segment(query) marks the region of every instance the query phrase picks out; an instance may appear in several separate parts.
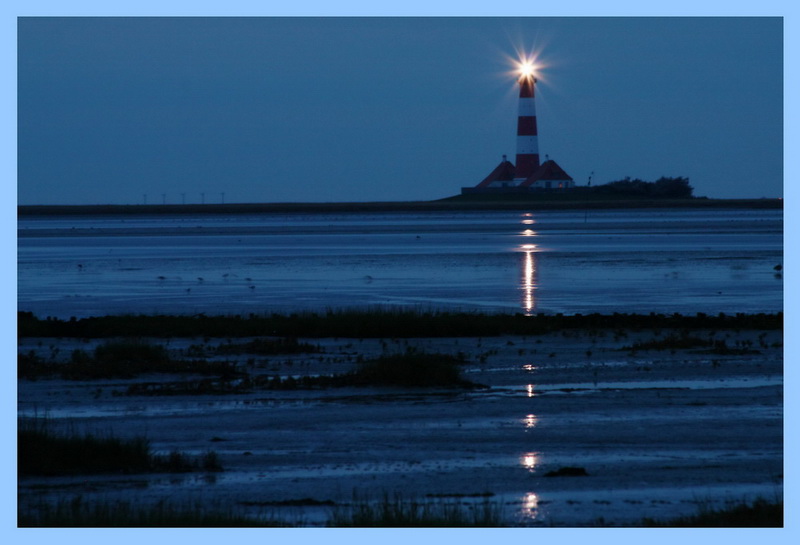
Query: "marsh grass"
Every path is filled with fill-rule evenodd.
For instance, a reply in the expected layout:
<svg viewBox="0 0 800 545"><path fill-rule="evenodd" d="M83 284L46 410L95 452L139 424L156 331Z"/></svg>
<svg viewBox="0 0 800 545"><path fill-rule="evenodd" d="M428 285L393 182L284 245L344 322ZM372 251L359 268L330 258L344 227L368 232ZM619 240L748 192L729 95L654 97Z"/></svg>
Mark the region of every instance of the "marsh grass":
<svg viewBox="0 0 800 545"><path fill-rule="evenodd" d="M376 308L376 309L330 311L324 314L309 313L236 316L123 315L64 320L53 318L39 319L30 312L18 311L18 336L23 337L70 337L74 338L139 337L215 337L232 338L269 336L314 338L335 337L360 338L459 337L483 337L507 334L520 335L534 335L569 329L684 329L693 330L724 329L775 330L783 328L783 314L745 314L709 316L701 312L693 316L677 314L615 314L562 315L485 314L474 312L450 312Z"/></svg>
<svg viewBox="0 0 800 545"><path fill-rule="evenodd" d="M126 501L98 501L88 502L79 496L69 500L64 500L51 504L43 502L18 512L18 526L23 527L273 527L290 526L286 522L270 518L248 516L232 507L208 506L198 503L177 504L166 501L160 501L151 505L135 505Z"/></svg>
<svg viewBox="0 0 800 545"><path fill-rule="evenodd" d="M44 475L48 476L115 473L128 474L154 472L222 471L217 454L210 450L196 459L176 450L166 454L156 454L152 452L149 441L143 437L124 439L116 437L111 433L79 433L75 430L56 431L47 418L36 417L18 419L18 472L19 476L34 475Z"/></svg>
<svg viewBox="0 0 800 545"><path fill-rule="evenodd" d="M405 498L398 494L391 497L385 493L381 501L371 501L367 498L355 496L349 505L334 507L327 524L331 527L496 527L504 526L501 505L486 499L478 503L463 503L439 500L431 501L421 501Z"/></svg>

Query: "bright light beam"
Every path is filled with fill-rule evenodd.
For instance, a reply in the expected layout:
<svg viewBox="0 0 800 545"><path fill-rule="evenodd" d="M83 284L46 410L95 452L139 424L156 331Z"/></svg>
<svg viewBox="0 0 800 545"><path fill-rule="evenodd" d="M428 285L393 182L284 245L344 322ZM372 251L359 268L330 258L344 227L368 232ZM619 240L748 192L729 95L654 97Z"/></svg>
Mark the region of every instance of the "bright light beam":
<svg viewBox="0 0 800 545"><path fill-rule="evenodd" d="M518 71L521 78L535 78L536 72L536 66L532 60L523 58L518 64Z"/></svg>
<svg viewBox="0 0 800 545"><path fill-rule="evenodd" d="M540 81L546 81L546 77L543 71L551 65L541 59L541 51L528 51L515 46L515 56L505 55L506 61L513 68L505 73L506 77L510 76L514 77L517 82L524 78L533 78L536 82Z"/></svg>

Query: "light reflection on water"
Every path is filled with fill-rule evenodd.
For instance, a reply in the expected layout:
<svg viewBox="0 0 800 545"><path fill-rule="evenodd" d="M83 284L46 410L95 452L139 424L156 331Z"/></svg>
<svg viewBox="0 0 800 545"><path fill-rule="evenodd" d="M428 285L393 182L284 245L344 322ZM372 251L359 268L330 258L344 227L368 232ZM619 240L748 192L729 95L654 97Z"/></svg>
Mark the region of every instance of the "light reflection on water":
<svg viewBox="0 0 800 545"><path fill-rule="evenodd" d="M534 470L537 464L537 458L538 454L534 452L530 452L522 455L520 459L521 465L530 471Z"/></svg>
<svg viewBox="0 0 800 545"><path fill-rule="evenodd" d="M524 518L535 519L538 514L538 507L539 497L534 493L530 492L526 493L522 500L522 515Z"/></svg>
<svg viewBox="0 0 800 545"><path fill-rule="evenodd" d="M535 307L535 303L534 292L536 288L536 282L535 280L536 270L534 258L535 245L526 244L521 247L525 255L524 260L522 280L523 302L523 307L527 315L531 314Z"/></svg>
<svg viewBox="0 0 800 545"><path fill-rule="evenodd" d="M523 307L527 315L531 314L535 306L534 294L535 286L535 270L536 270L533 253L538 249L536 244L527 243L520 246L520 248L525 254L522 279L523 303ZM536 223L529 212L523 215L522 224L527 226ZM527 228L521 233L523 237L536 237L537 233L529 228Z"/></svg>
<svg viewBox="0 0 800 545"><path fill-rule="evenodd" d="M526 429L532 428L536 426L538 419L534 414L528 414L523 420Z"/></svg>

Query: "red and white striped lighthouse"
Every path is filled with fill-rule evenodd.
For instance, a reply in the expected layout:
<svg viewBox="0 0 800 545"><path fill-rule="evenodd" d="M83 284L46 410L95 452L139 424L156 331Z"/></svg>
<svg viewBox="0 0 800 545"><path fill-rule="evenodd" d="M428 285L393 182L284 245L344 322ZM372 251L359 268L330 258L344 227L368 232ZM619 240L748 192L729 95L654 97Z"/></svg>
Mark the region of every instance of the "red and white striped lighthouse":
<svg viewBox="0 0 800 545"><path fill-rule="evenodd" d="M517 143L516 166L514 180L519 183L525 180L539 168L539 161L538 139L535 106L535 87L536 79L533 73L532 66L526 63L521 67L519 103L517 135Z"/></svg>
<svg viewBox="0 0 800 545"><path fill-rule="evenodd" d="M575 187L574 180L551 158L540 164L537 123L535 107L535 86L537 82L535 75L536 67L532 58L522 58L518 64L519 84L520 89L518 110L516 166L503 156L503 160L493 171L474 187L462 187L462 194L502 193L515 194L534 192L541 190L567 190Z"/></svg>

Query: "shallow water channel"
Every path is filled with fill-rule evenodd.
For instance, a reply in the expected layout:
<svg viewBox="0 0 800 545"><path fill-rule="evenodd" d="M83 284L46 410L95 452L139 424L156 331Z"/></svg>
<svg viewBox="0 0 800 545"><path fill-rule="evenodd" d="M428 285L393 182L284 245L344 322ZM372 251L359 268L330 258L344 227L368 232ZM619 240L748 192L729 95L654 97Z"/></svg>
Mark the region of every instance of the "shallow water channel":
<svg viewBox="0 0 800 545"><path fill-rule="evenodd" d="M20 310L64 318L123 313L226 313L319 311L345 307L413 307L511 313L659 312L663 313L776 312L783 308L783 278L775 268L783 262L782 210L677 210L660 209L527 212L472 211L466 212L136 216L22 217L18 224L18 301Z"/></svg>

